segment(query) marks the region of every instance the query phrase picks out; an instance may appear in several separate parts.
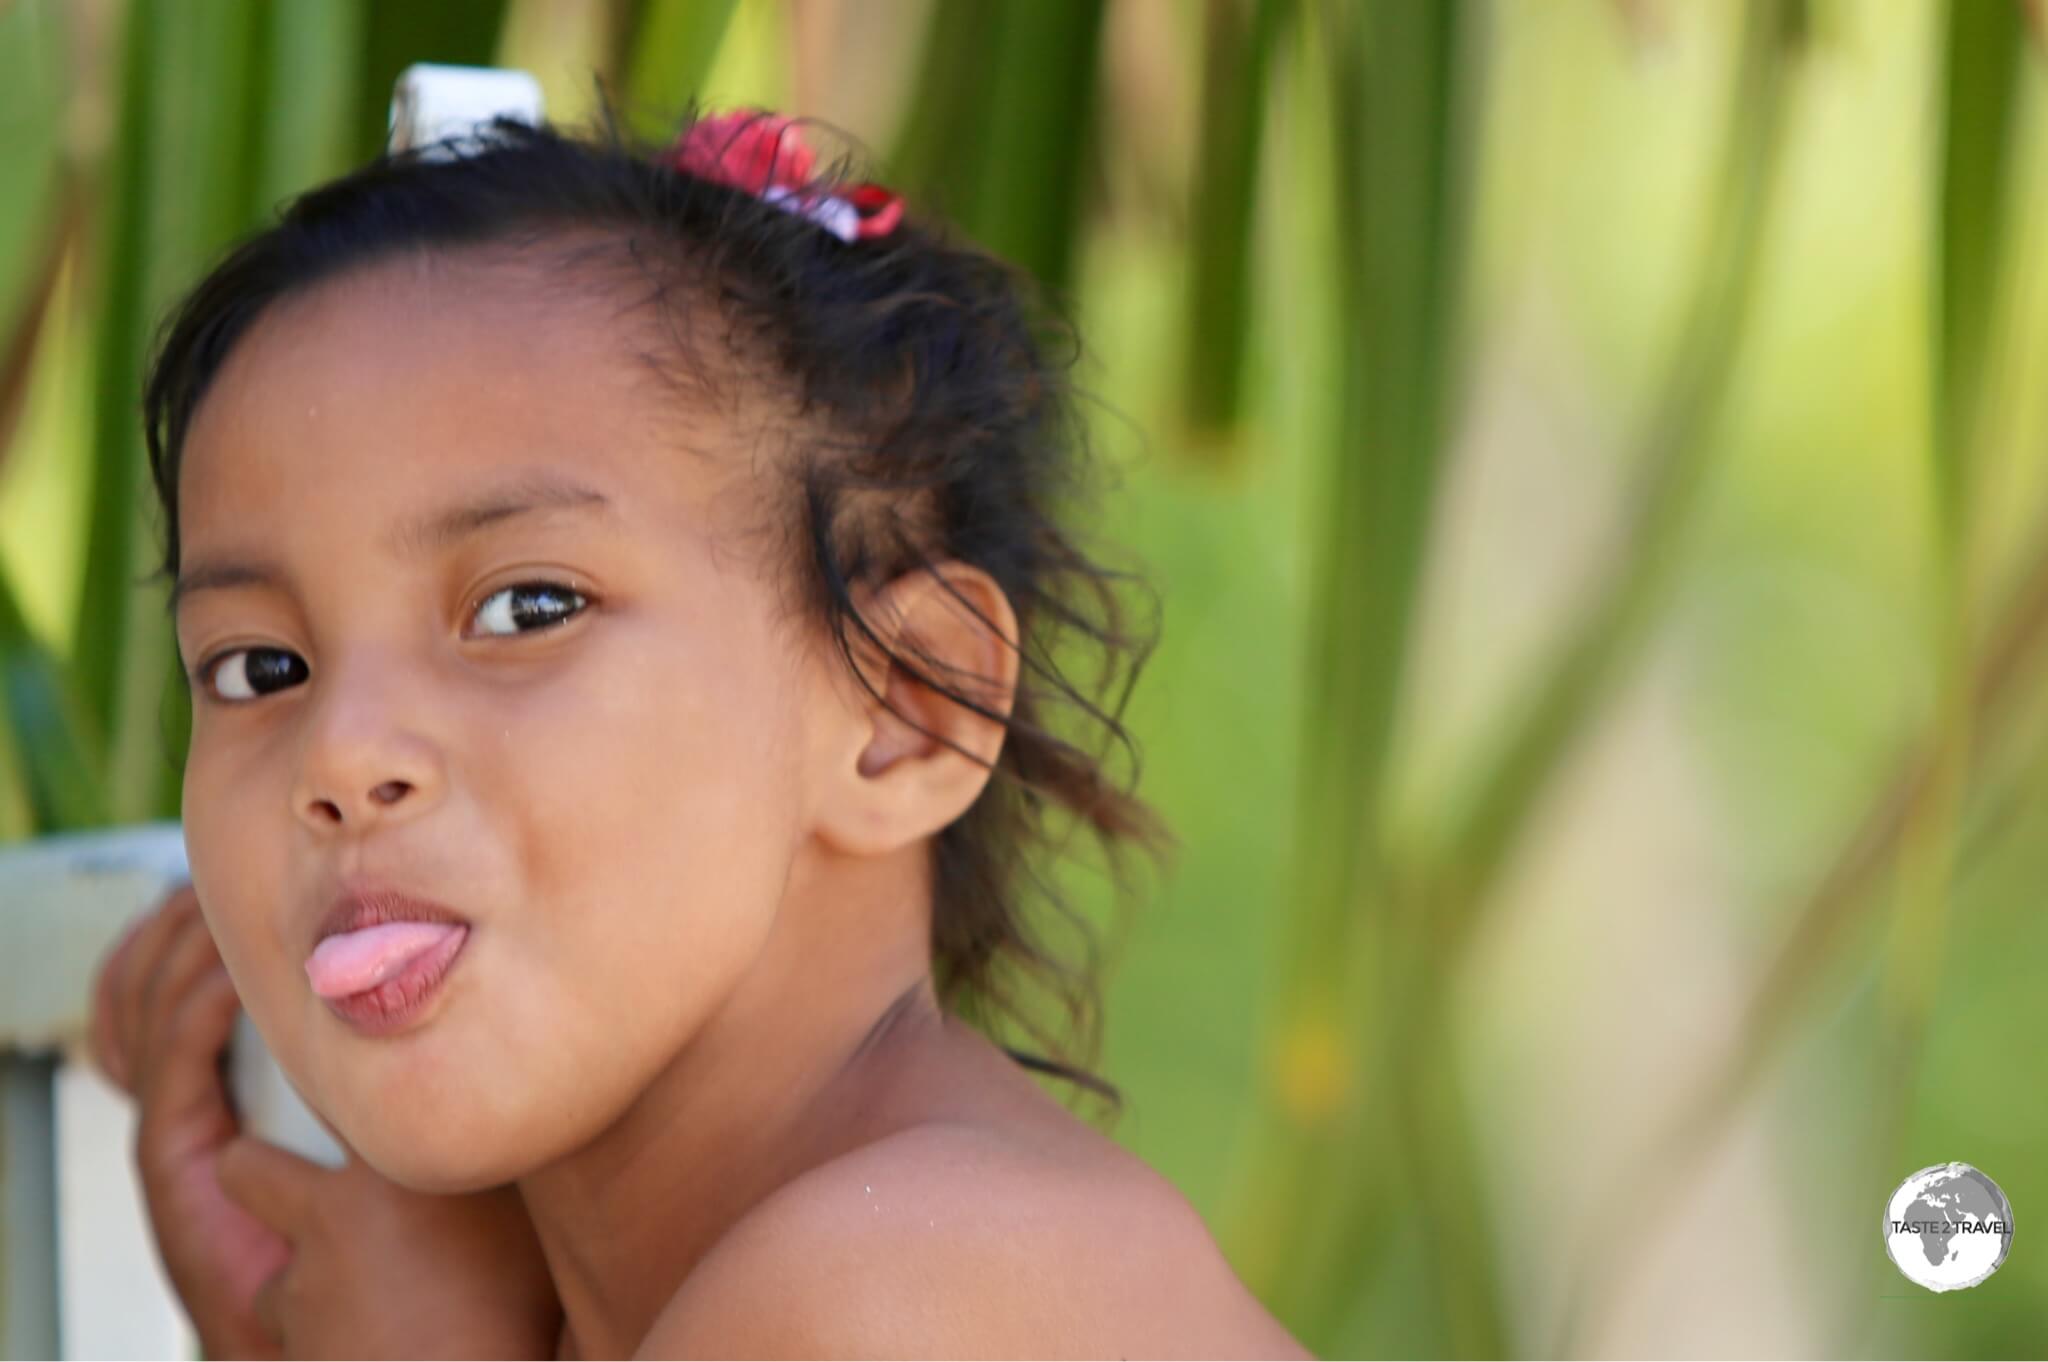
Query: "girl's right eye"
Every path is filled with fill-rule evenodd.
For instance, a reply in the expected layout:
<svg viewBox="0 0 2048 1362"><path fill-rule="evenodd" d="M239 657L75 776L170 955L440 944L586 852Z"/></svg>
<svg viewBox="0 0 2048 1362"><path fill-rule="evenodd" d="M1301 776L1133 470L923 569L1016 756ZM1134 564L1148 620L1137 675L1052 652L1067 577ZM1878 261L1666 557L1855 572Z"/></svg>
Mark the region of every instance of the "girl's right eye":
<svg viewBox="0 0 2048 1362"><path fill-rule="evenodd" d="M303 680L307 670L303 660L289 651L272 648L244 648L221 654L201 671L202 682L213 689L214 694L226 703L245 703Z"/></svg>

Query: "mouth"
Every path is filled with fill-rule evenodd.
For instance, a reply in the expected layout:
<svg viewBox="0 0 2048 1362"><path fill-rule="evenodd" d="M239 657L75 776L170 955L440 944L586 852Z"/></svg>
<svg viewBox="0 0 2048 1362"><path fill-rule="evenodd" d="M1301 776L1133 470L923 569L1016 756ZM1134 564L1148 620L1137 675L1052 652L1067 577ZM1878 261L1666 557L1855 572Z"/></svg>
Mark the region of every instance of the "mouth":
<svg viewBox="0 0 2048 1362"><path fill-rule="evenodd" d="M304 964L312 989L340 1019L362 1034L374 1036L396 1033L423 1016L466 946L471 925L445 906L385 889L352 889L339 896L320 926L317 942Z"/></svg>

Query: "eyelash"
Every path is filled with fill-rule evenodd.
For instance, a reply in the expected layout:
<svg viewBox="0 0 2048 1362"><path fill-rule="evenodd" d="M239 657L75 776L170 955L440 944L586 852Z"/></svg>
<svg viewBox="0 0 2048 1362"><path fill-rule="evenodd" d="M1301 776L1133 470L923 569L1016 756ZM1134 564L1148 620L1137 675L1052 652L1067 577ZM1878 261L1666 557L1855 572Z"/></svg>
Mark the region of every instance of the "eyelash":
<svg viewBox="0 0 2048 1362"><path fill-rule="evenodd" d="M558 617L536 627L507 633L481 635L490 638L513 638L544 633L568 623L586 610L591 602L588 596L562 583L544 580L531 580L512 583L495 589L479 601L468 617L473 621L479 617L490 602L524 593L545 593L568 598L573 606ZM212 685L220 668L236 655L275 654L295 656L285 649L251 647L226 650L206 660L195 670L194 679L216 703L232 706L251 704L268 694L260 691L251 697L230 699L219 696Z"/></svg>

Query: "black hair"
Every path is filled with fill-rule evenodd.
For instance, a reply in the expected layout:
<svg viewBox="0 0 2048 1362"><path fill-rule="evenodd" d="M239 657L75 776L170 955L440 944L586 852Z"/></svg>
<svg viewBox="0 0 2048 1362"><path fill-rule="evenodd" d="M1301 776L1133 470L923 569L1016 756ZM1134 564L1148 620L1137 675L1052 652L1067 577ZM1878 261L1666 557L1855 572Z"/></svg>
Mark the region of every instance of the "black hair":
<svg viewBox="0 0 2048 1362"><path fill-rule="evenodd" d="M913 211L887 234L852 241L745 190L681 169L672 154L631 141L607 108L589 134L498 119L475 138L386 154L285 204L276 221L234 246L164 320L145 385L144 420L151 471L163 518L163 577L178 573L177 487L183 442L194 412L231 350L267 307L324 281L407 253L554 252L553 265L603 265L613 281L637 281L671 341L646 357L714 394L720 383L765 379L781 389L792 437L766 502L782 525L772 566L809 639L830 641L873 697L884 700L854 661L855 636L885 648L854 600L860 589L950 557L983 568L1003 589L1018 619L1019 680L1007 717L927 668L935 659L887 650L891 662L937 693L1007 726L988 784L968 811L933 837L932 969L942 1004L989 1030L1013 1022L1051 1057L1003 1046L1022 1065L1067 1078L1121 1108L1121 1093L1095 1074L1101 1027L1096 933L1038 867L1068 849L1058 818L1093 831L1127 892L1126 850L1165 855L1176 839L1135 790L1138 752L1120 717L1157 630L1132 631L1119 587L1143 579L1092 559L1064 520L1089 497L1093 467L1069 374L1079 353L1073 330L1026 275ZM1033 893L1080 939L1087 959L1077 966L1047 944L1025 908ZM736 362L719 363L688 338L700 314L722 319ZM1065 1036L1028 1007L1021 985L1041 987L1065 1013ZM824 194L849 182L851 158L843 158L805 190ZM1061 666L1091 651L1097 664L1091 686L1078 685ZM1132 759L1128 785L1111 778L1107 757L1117 745ZM1062 736L1063 719L1090 731Z"/></svg>

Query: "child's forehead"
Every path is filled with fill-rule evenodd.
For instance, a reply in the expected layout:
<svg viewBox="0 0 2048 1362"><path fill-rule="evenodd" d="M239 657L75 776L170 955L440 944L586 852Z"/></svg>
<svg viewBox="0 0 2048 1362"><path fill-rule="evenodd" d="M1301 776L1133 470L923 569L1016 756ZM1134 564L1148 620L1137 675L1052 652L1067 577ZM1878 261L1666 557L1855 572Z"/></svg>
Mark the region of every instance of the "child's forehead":
<svg viewBox="0 0 2048 1362"><path fill-rule="evenodd" d="M470 368L477 379L539 367L587 378L619 370L636 338L614 304L589 288L566 287L533 264L488 254L412 252L359 266L305 287L269 304L228 358L219 378L226 382L237 367L261 369L266 377L317 385L324 378L370 377L388 383L405 372Z"/></svg>
<svg viewBox="0 0 2048 1362"><path fill-rule="evenodd" d="M237 480L291 463L278 452L294 450L325 459L375 463L377 453L436 461L463 455L515 462L575 455L579 450L644 451L645 471L664 477L715 472L723 453L757 442L763 412L741 410L700 387L668 381L658 326L635 318L601 290L548 277L530 261L484 254L419 256L398 257L340 275L270 305L231 352L192 418L181 485L208 476L210 466L233 469Z"/></svg>

